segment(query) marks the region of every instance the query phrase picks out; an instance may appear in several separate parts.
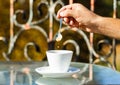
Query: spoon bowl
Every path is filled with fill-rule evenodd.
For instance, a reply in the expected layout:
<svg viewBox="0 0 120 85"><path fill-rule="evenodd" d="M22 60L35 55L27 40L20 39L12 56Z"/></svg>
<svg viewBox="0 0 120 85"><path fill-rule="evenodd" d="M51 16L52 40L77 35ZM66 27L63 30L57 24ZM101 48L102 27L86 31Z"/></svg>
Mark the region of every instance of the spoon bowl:
<svg viewBox="0 0 120 85"><path fill-rule="evenodd" d="M62 35L59 31L59 33L57 33L56 37L56 41L60 41L62 39Z"/></svg>

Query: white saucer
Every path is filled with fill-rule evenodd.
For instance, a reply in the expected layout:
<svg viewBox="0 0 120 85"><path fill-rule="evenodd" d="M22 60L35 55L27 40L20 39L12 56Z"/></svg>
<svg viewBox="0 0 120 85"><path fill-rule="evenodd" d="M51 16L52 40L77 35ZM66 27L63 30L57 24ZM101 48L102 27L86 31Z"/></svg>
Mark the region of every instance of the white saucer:
<svg viewBox="0 0 120 85"><path fill-rule="evenodd" d="M49 71L50 67L38 67L40 68L36 68L35 71L42 75L44 77L58 78L63 77L70 77L74 74L78 73L80 70L79 68L74 67L70 67L68 71L69 72L62 73L58 73L54 72L54 74L52 71L52 73Z"/></svg>

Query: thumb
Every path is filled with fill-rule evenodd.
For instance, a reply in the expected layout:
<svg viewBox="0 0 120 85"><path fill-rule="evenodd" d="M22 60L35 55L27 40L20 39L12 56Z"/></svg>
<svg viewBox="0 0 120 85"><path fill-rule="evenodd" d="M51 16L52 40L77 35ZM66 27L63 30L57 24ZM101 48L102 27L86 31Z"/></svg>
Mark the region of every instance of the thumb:
<svg viewBox="0 0 120 85"><path fill-rule="evenodd" d="M63 10L65 11L61 11L60 14L61 17L75 17L75 15L72 10Z"/></svg>

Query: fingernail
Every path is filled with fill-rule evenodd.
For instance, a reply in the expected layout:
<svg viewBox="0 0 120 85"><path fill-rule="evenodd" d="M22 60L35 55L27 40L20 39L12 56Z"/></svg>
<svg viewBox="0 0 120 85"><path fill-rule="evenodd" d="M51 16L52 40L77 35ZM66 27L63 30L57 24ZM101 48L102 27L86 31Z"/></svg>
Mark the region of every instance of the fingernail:
<svg viewBox="0 0 120 85"><path fill-rule="evenodd" d="M64 13L62 12L61 11L60 16L64 16Z"/></svg>

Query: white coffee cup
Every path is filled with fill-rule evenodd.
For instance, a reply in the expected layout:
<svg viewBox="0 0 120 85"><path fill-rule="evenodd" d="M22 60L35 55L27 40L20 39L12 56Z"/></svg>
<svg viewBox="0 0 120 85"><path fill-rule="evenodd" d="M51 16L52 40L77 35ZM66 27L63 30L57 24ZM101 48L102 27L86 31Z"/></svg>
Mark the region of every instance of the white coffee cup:
<svg viewBox="0 0 120 85"><path fill-rule="evenodd" d="M63 73L68 71L72 57L73 52L68 50L49 50L45 53L47 54L48 63L50 68L50 72L59 73Z"/></svg>

